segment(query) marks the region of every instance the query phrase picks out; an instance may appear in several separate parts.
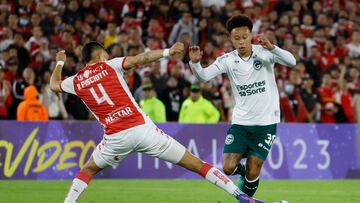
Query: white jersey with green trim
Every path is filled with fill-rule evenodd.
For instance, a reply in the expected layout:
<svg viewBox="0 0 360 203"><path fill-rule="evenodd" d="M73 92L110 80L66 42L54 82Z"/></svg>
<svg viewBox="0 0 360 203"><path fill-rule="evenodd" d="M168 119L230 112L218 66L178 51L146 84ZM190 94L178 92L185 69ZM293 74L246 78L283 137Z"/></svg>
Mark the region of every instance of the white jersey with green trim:
<svg viewBox="0 0 360 203"><path fill-rule="evenodd" d="M291 53L276 46L273 50L268 50L259 45L252 45L252 53L249 57L241 58L236 50L225 54L217 58L215 62L206 68L202 68L200 63L190 63L190 66L197 78L201 81L207 81L222 73L226 73L231 81L231 86L236 101L232 117L232 124L245 125L268 125L278 123L280 122L280 114L279 95L275 78L274 69L274 64L277 63L291 67L296 66L296 60Z"/></svg>

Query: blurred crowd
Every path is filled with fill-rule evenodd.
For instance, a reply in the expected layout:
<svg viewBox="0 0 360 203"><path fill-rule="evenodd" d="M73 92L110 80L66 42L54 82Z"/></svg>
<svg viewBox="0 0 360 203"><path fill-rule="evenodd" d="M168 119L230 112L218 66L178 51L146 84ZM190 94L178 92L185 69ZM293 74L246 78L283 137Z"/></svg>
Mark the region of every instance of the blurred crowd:
<svg viewBox="0 0 360 203"><path fill-rule="evenodd" d="M82 46L87 42L95 40L103 44L108 51L111 58L137 54L142 52L171 46L176 41L182 42L187 46L198 44L204 52L202 62L203 66L209 65L219 56L233 49L224 24L230 16L244 14L252 18L254 24L253 35L263 33L275 44L294 53L298 64L292 69L278 65L275 67L280 97L280 103L283 122L311 122L332 123L339 122L360 123L360 0L321 0L317 1L303 0L294 1L288 0L81 0L0 0L0 119L31 120L40 110L43 119L93 119L86 107L76 96L68 94L56 94L51 91L49 85L50 76L55 64L55 53L65 48L67 57L63 70L63 78L73 75L84 66L81 57ZM235 105L229 81L225 74L205 83L199 83L188 66L188 55L163 60L126 72L125 77L128 85L136 100L148 115L158 122L172 121L189 122L206 122L211 123L231 120L231 112Z"/></svg>

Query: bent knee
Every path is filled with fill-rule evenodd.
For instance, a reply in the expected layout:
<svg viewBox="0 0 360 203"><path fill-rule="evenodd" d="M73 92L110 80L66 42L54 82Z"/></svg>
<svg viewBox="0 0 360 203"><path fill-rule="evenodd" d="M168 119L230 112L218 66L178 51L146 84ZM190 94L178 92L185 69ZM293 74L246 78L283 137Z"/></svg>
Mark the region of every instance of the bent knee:
<svg viewBox="0 0 360 203"><path fill-rule="evenodd" d="M237 166L236 164L230 163L223 163L223 170L226 175L232 175L234 172Z"/></svg>
<svg viewBox="0 0 360 203"><path fill-rule="evenodd" d="M97 166L94 161L90 160L81 168L82 173L83 172L84 172L90 176L93 176L102 170L102 169Z"/></svg>

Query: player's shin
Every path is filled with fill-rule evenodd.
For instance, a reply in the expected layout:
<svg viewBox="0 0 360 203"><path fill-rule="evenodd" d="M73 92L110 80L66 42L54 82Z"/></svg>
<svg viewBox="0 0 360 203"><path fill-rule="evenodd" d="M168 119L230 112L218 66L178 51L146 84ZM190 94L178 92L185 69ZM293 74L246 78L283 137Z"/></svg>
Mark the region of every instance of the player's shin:
<svg viewBox="0 0 360 203"><path fill-rule="evenodd" d="M73 181L70 189L64 202L65 203L75 203L80 196L84 191L91 180L91 176L87 174L84 172L80 171L76 176Z"/></svg>
<svg viewBox="0 0 360 203"><path fill-rule="evenodd" d="M228 177L219 170L216 168L207 163L204 163L200 170L198 172L199 174L205 178L205 179L226 191L231 195L235 197L236 197L241 193L237 187Z"/></svg>

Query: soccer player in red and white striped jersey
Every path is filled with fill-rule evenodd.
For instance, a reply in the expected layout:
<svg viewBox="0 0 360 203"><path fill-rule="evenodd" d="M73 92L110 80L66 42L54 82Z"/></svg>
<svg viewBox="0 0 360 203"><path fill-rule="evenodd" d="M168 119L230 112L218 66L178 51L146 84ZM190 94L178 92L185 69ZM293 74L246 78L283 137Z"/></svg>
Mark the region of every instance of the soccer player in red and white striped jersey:
<svg viewBox="0 0 360 203"><path fill-rule="evenodd" d="M103 169L109 166L115 166L125 159L127 155L133 152L141 152L181 166L187 169L200 174L210 182L223 189L235 197L241 202L256 202L256 201L242 193L233 183L229 178L217 169L199 159L186 150L185 147L159 129L141 110L133 98L123 77L125 71L135 67L155 61L163 57L173 56L179 54L184 54L184 45L181 43L176 43L169 49L151 51L133 56L116 58L108 60L109 55L101 44L94 42L89 42L84 47L82 53L86 66L75 75L61 81L61 76L62 68L66 59L66 55L64 51L58 52L56 56L57 63L51 77L50 83L51 89L55 92L65 92L77 95L86 105L104 128L103 140L99 143L88 162L84 165L74 179L71 187L65 200L65 203L72 203L76 202L80 195L85 189L93 176Z"/></svg>

